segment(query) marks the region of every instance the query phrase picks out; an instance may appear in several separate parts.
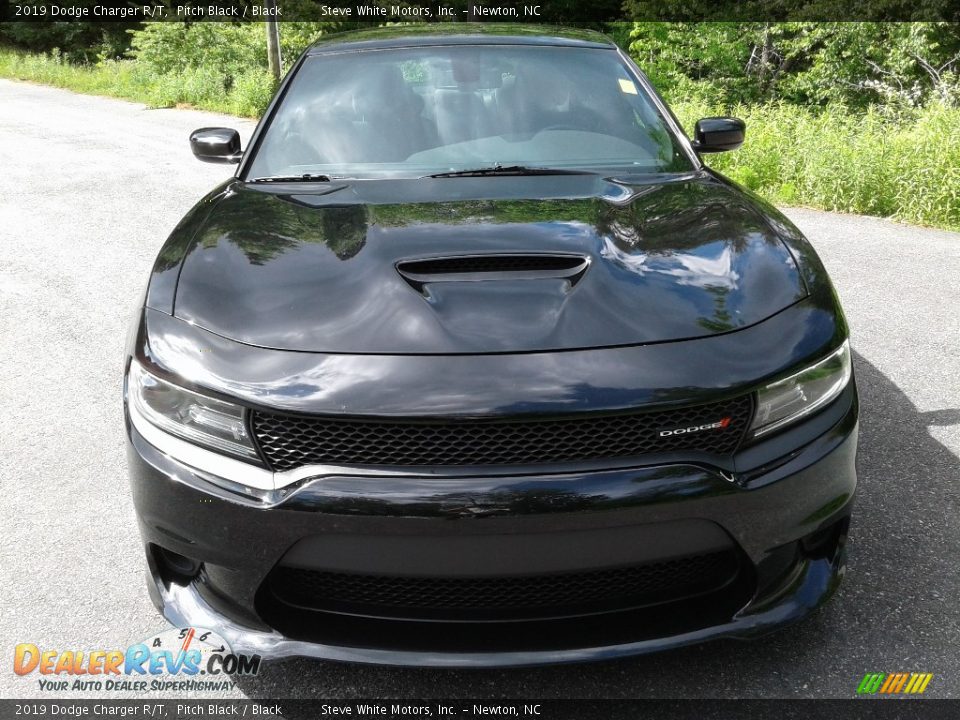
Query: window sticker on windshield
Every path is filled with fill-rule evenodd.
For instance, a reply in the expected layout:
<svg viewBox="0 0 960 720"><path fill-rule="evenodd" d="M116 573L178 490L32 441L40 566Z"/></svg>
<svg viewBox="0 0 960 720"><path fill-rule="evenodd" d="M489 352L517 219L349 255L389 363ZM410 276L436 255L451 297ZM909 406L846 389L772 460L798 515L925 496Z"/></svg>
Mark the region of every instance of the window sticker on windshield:
<svg viewBox="0 0 960 720"><path fill-rule="evenodd" d="M626 79L621 78L618 79L620 88L623 93L628 94L637 95L638 93L637 89L633 81Z"/></svg>

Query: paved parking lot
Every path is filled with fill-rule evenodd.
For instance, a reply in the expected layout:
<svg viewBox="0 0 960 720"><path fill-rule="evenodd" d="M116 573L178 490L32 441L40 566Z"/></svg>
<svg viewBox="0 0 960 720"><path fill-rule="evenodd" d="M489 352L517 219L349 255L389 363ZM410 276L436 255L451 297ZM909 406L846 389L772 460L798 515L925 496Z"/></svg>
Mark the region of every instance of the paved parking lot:
<svg viewBox="0 0 960 720"><path fill-rule="evenodd" d="M248 136L252 123L186 110L148 110L139 105L0 80L0 408L0 487L3 491L0 560L0 650L9 659L17 642L61 649L123 648L166 626L146 597L143 562L125 475L120 392L121 357L126 324L159 246L184 212L231 169L194 162L187 144L188 131L203 125L231 124ZM837 284L851 323L862 402L860 486L847 578L833 603L804 623L753 643L720 642L647 657L592 665L495 671L426 670L351 666L296 660L274 663L224 695L259 697L850 697L866 671L921 671L935 673L927 696L960 698L960 525L957 521L960 489L960 234L917 228L869 218L793 209L789 214L816 244ZM0 662L0 696L41 696L35 678L20 678Z"/></svg>

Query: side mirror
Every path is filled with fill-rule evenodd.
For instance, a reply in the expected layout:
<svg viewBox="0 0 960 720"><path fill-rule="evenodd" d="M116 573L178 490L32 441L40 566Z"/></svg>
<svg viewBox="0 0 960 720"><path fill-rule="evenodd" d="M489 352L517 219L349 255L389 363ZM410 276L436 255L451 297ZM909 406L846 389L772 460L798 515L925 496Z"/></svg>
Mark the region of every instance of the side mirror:
<svg viewBox="0 0 960 720"><path fill-rule="evenodd" d="M711 117L701 119L696 123L693 147L698 153L712 153L733 150L741 146L745 138L745 124L741 119L730 117Z"/></svg>
<svg viewBox="0 0 960 720"><path fill-rule="evenodd" d="M242 156L240 137L238 131L228 128L201 128L190 134L190 146L195 157L201 161L215 163L234 164L239 162Z"/></svg>

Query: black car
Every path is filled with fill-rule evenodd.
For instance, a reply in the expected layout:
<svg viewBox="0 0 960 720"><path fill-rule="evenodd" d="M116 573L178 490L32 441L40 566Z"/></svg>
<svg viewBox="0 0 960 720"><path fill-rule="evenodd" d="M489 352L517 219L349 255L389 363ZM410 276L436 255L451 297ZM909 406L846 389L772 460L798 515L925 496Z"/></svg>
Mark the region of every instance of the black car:
<svg viewBox="0 0 960 720"><path fill-rule="evenodd" d="M129 342L125 394L130 473L155 604L172 623L214 629L239 652L398 664L482 666L580 661L641 653L720 637L748 638L801 618L825 602L839 582L855 485L858 405L845 320L823 265L801 233L777 210L702 164L700 154L736 148L744 139L744 124L733 118L702 119L691 142L633 61L600 34L453 24L448 28L393 27L326 37L306 51L289 73L243 153L235 131L208 127L191 135L194 153L203 160L240 163L236 173L192 208L161 249Z"/></svg>

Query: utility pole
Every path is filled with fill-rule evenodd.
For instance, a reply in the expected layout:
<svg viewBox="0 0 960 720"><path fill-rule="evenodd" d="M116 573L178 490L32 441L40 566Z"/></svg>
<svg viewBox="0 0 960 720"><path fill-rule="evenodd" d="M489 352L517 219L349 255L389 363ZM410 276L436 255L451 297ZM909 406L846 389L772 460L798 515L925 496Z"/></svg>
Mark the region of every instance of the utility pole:
<svg viewBox="0 0 960 720"><path fill-rule="evenodd" d="M275 81L279 82L281 75L281 62L279 38L279 29L276 17L276 0L263 0L267 18L266 22L267 46L268 63L270 72Z"/></svg>

